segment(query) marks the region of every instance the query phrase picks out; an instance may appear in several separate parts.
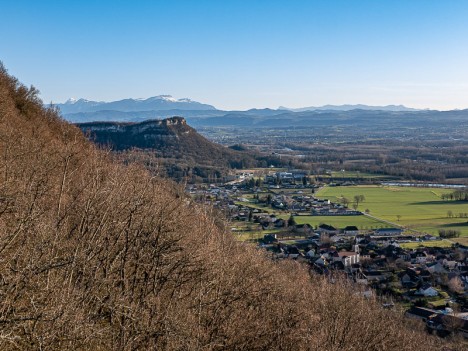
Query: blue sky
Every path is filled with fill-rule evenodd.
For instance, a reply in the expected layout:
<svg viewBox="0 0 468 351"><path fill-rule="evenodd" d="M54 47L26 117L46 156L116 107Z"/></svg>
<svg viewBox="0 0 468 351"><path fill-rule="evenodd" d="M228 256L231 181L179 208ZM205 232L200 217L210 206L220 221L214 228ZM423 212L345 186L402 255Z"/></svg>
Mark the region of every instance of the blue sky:
<svg viewBox="0 0 468 351"><path fill-rule="evenodd" d="M128 97L141 98L168 93L177 98L187 97L225 109L276 108L280 105L291 107L360 103L373 105L404 104L411 107L445 109L468 108L468 1L458 0L376 0L372 1L232 0L104 1L0 0L0 58L10 72L24 82L38 87L45 102L62 102L70 97L109 101Z"/></svg>

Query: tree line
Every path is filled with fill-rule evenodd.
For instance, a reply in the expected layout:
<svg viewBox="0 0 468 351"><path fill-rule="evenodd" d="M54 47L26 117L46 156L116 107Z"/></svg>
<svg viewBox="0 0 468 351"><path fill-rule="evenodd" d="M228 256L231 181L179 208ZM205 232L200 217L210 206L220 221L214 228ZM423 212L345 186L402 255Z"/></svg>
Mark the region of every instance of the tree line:
<svg viewBox="0 0 468 351"><path fill-rule="evenodd" d="M453 192L449 193L445 193L441 195L441 198L444 200L455 201L468 201L468 189L464 189L462 190L456 190Z"/></svg>

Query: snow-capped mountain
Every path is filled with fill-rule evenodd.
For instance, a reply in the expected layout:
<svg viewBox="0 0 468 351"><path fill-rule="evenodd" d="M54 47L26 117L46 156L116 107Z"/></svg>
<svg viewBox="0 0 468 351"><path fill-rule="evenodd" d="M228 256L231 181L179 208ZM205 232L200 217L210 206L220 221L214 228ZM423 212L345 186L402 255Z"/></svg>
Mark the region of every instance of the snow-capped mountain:
<svg viewBox="0 0 468 351"><path fill-rule="evenodd" d="M217 110L214 106L197 102L187 98L177 99L169 95L160 95L144 99L126 99L110 102L96 101L92 101L84 99L77 99L71 98L64 103L61 104L57 104L63 114L66 114L82 112L93 112L106 110L110 110L126 112L146 111L159 110Z"/></svg>

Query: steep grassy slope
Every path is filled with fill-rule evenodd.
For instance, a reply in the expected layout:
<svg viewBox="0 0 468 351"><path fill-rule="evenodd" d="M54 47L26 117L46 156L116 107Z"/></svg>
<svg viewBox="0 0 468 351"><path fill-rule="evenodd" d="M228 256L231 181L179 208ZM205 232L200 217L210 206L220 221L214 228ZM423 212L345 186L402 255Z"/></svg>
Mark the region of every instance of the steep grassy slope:
<svg viewBox="0 0 468 351"><path fill-rule="evenodd" d="M24 87L0 69L0 350L418 350L435 350L435 340L403 326L404 322L398 315L381 309L375 301L361 298L354 288L339 281L330 285L325 278L311 277L307 271L295 263L273 263L255 248L235 242L220 223L215 223L209 211L190 202L172 183L151 177L141 168L112 163L107 156L85 140L80 130L59 119L55 111L43 109L34 89Z"/></svg>

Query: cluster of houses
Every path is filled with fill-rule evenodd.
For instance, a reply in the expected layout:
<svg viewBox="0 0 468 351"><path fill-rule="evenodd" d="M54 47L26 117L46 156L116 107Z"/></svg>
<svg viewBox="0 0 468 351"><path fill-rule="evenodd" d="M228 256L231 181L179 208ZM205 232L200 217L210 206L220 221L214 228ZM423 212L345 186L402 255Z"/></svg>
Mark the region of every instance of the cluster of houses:
<svg viewBox="0 0 468 351"><path fill-rule="evenodd" d="M288 184L302 183L304 178L307 177L307 173L301 170L294 170L286 172L285 171L279 172L273 172L269 174L265 177L264 182L271 185Z"/></svg>
<svg viewBox="0 0 468 351"><path fill-rule="evenodd" d="M405 315L409 318L418 319L425 323L428 331L431 333L436 334L442 337L448 336L456 333L468 339L468 312L455 312L452 308L448 307L439 310L418 306L414 306L406 311Z"/></svg>
<svg viewBox="0 0 468 351"><path fill-rule="evenodd" d="M459 332L466 335L466 315L447 313L454 303L462 309L468 310L468 249L462 246L455 248L441 248L419 247L412 249L404 248L404 243L436 240L431 236L416 237L404 234L401 228L381 228L370 230L363 230L351 225L339 229L327 223L312 227L308 224L297 224L296 219L302 215L363 215L359 212L350 210L341 204L335 204L328 200L318 199L300 189L285 193L279 192L270 192L268 200L270 206L282 213L288 213L292 216L276 215L265 211L258 206L252 205L252 196L259 198L256 189L245 188L241 182L236 184L212 185L199 187L191 185L186 191L197 201L212 205L224 211L227 217L238 222L246 222L257 231L267 231L259 245L271 253L273 259L292 259L308 264L310 268L322 274L340 273L353 280L367 296L377 293L381 295L389 295L394 299L409 303L413 306L407 313L408 316L422 319L427 325L428 330L442 334L454 329L447 324L457 322ZM271 176L286 182L300 180L292 172L280 172ZM239 176L247 178L252 174L243 174Z"/></svg>
<svg viewBox="0 0 468 351"><path fill-rule="evenodd" d="M428 323L428 329L442 335L451 329L442 322L446 309L457 305L458 309L468 311L468 249L463 247L453 248L440 248L420 247L413 249L401 248L400 243L416 239L409 236L385 236L380 234L350 236L343 233L330 237L330 230L320 232L315 230L313 235L306 239L281 241L275 234L265 234L261 246L272 253L273 259L293 259L309 265L311 269L322 274L330 274L338 272L345 275L370 295L377 291L380 295L387 295L398 301L409 303L413 306L407 314L414 314L421 307L431 311L432 318L423 320ZM456 319L460 319L460 325L457 329L460 333L468 337L467 324L462 321L468 319L468 313L453 315L447 320L452 322Z"/></svg>
<svg viewBox="0 0 468 351"><path fill-rule="evenodd" d="M434 295L434 290L428 289L427 284L446 285L455 278L458 282L461 290L468 292L468 251L465 247L453 248L436 248L423 246L413 249L402 248L399 244L418 239L412 236L402 236L382 237L375 234L351 236L345 234L330 236L326 235L329 231L319 231L312 231L313 235L308 238L295 240L293 245L289 239L284 244L277 234L266 234L261 241L261 246L276 253L275 258L297 258L328 270L336 268L342 268L348 273L362 272L365 268L368 273L372 271L378 271L378 281L383 282L388 278L390 273L397 271L401 273L398 277L402 289L416 289L423 296L429 297ZM291 250L298 252L295 256L288 255ZM336 267L336 262L342 262L343 266ZM370 281L377 281L375 274Z"/></svg>
<svg viewBox="0 0 468 351"><path fill-rule="evenodd" d="M342 204L334 203L327 199L319 199L312 196L303 194L303 190L298 190L295 194L291 195L279 194L274 196L271 203L272 207L282 210L288 210L293 212L304 213L321 216L335 216L358 215L364 215L359 211L353 210Z"/></svg>
<svg viewBox="0 0 468 351"><path fill-rule="evenodd" d="M212 184L208 185L195 185L191 184L186 187L186 193L190 195L196 202L212 206L219 209L226 210L227 213L244 211L235 204L235 199L242 198L243 193L240 190L237 185L232 184L228 186L221 186Z"/></svg>
<svg viewBox="0 0 468 351"><path fill-rule="evenodd" d="M360 215L362 215L361 211L352 210L341 204L333 203L327 199L318 199L311 195L304 194L303 190L298 190L293 194L287 194L281 193L272 195L270 205L275 209L313 215L324 216Z"/></svg>
<svg viewBox="0 0 468 351"><path fill-rule="evenodd" d="M304 192L305 186L300 184L294 193L287 192L269 193L268 205L277 210L310 215L329 216L364 215L360 211L352 210L341 204L334 203L327 199L319 199L310 194ZM222 185L210 185L204 186L188 185L186 191L199 202L205 203L221 209L230 214L232 219L249 218L240 213L252 210L252 207L248 207L249 200L243 198L246 194L253 195L258 195L257 189L247 189L244 184L233 183ZM273 175L268 176L264 179L272 181L269 177L285 179L296 179L304 176L303 173L283 172L278 172ZM252 173L243 173L235 176L243 177L252 177ZM243 201L245 205L238 204ZM314 187L309 185L308 187Z"/></svg>

